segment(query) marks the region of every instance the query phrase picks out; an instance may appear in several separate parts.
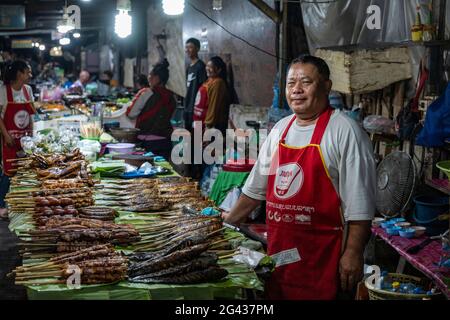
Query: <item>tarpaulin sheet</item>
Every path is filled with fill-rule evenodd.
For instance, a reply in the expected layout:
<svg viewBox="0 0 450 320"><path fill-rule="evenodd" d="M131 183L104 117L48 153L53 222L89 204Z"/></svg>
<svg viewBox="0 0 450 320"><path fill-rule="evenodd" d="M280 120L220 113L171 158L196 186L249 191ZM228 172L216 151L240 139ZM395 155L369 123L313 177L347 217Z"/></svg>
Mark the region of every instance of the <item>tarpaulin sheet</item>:
<svg viewBox="0 0 450 320"><path fill-rule="evenodd" d="M425 23L429 12L428 8L429 0L339 0L325 3L320 4L318 0L311 4L306 1L301 2L304 24L309 46L312 52L319 48L349 45L355 44L366 45L371 45L376 42L403 42L411 39L411 26L415 23L416 9L417 4L421 4L421 12L422 22ZM372 5L376 5L380 8L381 18L381 28L372 30L368 28L366 23L370 14L367 14L367 8ZM450 30L450 9L447 4L447 14L446 25L447 31ZM436 12L434 18L434 23L437 24L438 20Z"/></svg>
<svg viewBox="0 0 450 320"><path fill-rule="evenodd" d="M362 48L373 47L378 43L399 43L411 40L411 27L415 21L417 4L421 5L421 13L422 23L425 23L429 13L429 0L348 0L320 1L302 1L301 5L304 25L310 50L313 54L317 48L322 48L352 45L357 45ZM366 12L370 5L376 5L380 8L381 28L372 30L367 27L367 20L371 15ZM425 55L425 46L411 46L409 48L414 75L418 74L420 59ZM447 2L446 13L446 35L448 40L450 32L450 8ZM434 24L438 25L438 11L434 10ZM409 97L413 96L414 83L407 95ZM411 80L415 83L415 76Z"/></svg>

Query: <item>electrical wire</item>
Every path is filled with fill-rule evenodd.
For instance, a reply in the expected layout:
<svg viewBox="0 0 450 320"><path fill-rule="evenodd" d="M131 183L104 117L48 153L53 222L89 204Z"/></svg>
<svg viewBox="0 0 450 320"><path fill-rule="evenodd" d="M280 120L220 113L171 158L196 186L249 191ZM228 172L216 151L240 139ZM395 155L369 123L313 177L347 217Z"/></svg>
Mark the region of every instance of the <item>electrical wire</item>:
<svg viewBox="0 0 450 320"><path fill-rule="evenodd" d="M279 59L280 59L280 57L270 52L260 48L246 40L230 31L207 14L203 11L199 9L194 5L188 1L188 5L192 7L193 9L201 14L218 26L233 37L243 42L249 46L272 57Z"/></svg>
<svg viewBox="0 0 450 320"><path fill-rule="evenodd" d="M259 51L277 59L281 59L287 62L287 59L282 58L277 55L263 49L251 43L245 39L237 35L226 28L218 22L212 18L206 13L194 5L189 1L187 1L187 4L199 13L215 24L222 29L227 33L233 37L243 42L249 46ZM284 1L285 3L312 4L327 4L336 3L341 0L332 0L318 1L310 0L312 1L300 0L295 1L291 0L274 0L277 1Z"/></svg>
<svg viewBox="0 0 450 320"><path fill-rule="evenodd" d="M341 0L330 0L318 1L310 0L312 1L300 0L273 0L276 2L292 3L309 4L325 4L336 3L340 1Z"/></svg>

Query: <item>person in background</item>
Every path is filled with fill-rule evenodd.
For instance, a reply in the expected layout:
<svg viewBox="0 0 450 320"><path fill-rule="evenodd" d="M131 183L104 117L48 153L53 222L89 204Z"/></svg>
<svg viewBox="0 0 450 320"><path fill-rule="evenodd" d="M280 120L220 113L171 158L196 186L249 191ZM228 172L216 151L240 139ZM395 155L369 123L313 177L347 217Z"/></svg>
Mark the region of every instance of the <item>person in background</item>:
<svg viewBox="0 0 450 320"><path fill-rule="evenodd" d="M113 77L113 73L111 71L107 70L101 74L97 84L97 94L100 96L109 96L111 93L111 81Z"/></svg>
<svg viewBox="0 0 450 320"><path fill-rule="evenodd" d="M84 94L86 86L88 83L90 79L90 74L88 71L84 70L82 70L79 75L79 79L70 87L70 91L73 92L80 93L81 95Z"/></svg>
<svg viewBox="0 0 450 320"><path fill-rule="evenodd" d="M23 151L21 145L20 139L25 136L31 136L33 133L33 116L35 112L33 105L33 93L31 87L27 84L32 77L31 68L24 60L16 60L6 67L4 80L5 84L0 87L0 127L2 142L2 174L0 182L0 218L6 218L7 216L4 199L6 194L9 190L10 178L14 173L12 164L9 160L23 156Z"/></svg>
<svg viewBox="0 0 450 320"><path fill-rule="evenodd" d="M229 112L229 108L231 99L229 87L227 83L227 72L226 65L220 57L216 56L210 59L206 66L206 70L208 78L206 82L201 86L197 94L193 117L193 125L194 129L197 125L201 125L203 129L209 129L214 128L220 130L224 135L228 126Z"/></svg>
<svg viewBox="0 0 450 320"><path fill-rule="evenodd" d="M135 84L136 91L137 93L143 89L147 89L150 86L148 81L148 77L143 74L141 74L136 77Z"/></svg>
<svg viewBox="0 0 450 320"><path fill-rule="evenodd" d="M193 114L196 96L198 91L203 83L207 80L206 67L205 63L199 59L198 53L200 49L200 40L193 38L191 38L186 41L185 47L185 51L190 63L186 71L186 83L187 87L186 94L184 101L184 113L183 111L184 126L191 134L193 137ZM186 166L185 171L186 169L185 175L197 179L200 172L199 167L194 164L194 145L192 142L191 147L191 164Z"/></svg>
<svg viewBox="0 0 450 320"><path fill-rule="evenodd" d="M127 116L131 119L136 121L136 128L140 129L142 135L154 135L164 137L166 146L171 150L171 136L173 129L170 121L176 106L176 101L173 93L165 87L169 78L169 63L165 58L164 61L155 65L149 75L148 79L150 87L141 89L140 93L135 97L127 111Z"/></svg>
<svg viewBox="0 0 450 320"><path fill-rule="evenodd" d="M197 93L202 84L207 80L206 67L204 62L198 58L198 54L200 47L200 40L193 38L191 38L186 41L185 50L186 54L190 61L190 65L188 67L186 71L186 75L187 87L186 96L184 102L184 120L186 129L190 130L192 129L193 115L194 106Z"/></svg>
<svg viewBox="0 0 450 320"><path fill-rule="evenodd" d="M220 57L216 56L210 59L206 66L206 70L208 78L206 82L199 88L195 102L193 117L193 129L201 128L202 132L207 129L218 129L222 134L225 144L226 130L228 126L229 113L229 109L231 98L229 87L227 83L227 72L226 65ZM191 176L195 179L202 179L207 167L203 164L194 164L191 168ZM210 143L205 141L201 147L203 148ZM194 148L201 148L197 144Z"/></svg>

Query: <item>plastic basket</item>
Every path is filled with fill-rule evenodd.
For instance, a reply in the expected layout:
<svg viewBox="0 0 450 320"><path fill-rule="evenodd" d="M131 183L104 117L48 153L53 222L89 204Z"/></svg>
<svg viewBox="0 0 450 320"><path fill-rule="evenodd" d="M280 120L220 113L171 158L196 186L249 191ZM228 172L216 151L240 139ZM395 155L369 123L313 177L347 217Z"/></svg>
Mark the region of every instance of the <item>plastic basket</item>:
<svg viewBox="0 0 450 320"><path fill-rule="evenodd" d="M438 168L446 174L449 180L450 180L450 161L443 161L436 164L437 168Z"/></svg>
<svg viewBox="0 0 450 320"><path fill-rule="evenodd" d="M369 284L369 278L365 280L365 285L368 290L370 300L412 300L435 299L441 296L441 293L436 293L432 295L422 294L410 294L395 292L379 289L374 288L370 282ZM396 281L402 283L411 283L425 287L430 282L424 279L412 276L401 274L394 273L390 273L389 276L394 282Z"/></svg>

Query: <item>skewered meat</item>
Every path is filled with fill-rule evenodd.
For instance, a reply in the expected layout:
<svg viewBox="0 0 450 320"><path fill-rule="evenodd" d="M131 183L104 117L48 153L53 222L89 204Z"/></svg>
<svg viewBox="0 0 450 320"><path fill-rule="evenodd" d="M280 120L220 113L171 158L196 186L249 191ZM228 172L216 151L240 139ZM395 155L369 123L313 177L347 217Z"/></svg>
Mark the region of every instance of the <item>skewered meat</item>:
<svg viewBox="0 0 450 320"><path fill-rule="evenodd" d="M174 276L149 278L142 279L134 278L129 279L130 282L145 283L149 284L152 283L180 284L191 284L207 282L213 282L218 281L222 279L228 275L228 271L222 268L213 266L208 268L204 270L196 271L185 274Z"/></svg>
<svg viewBox="0 0 450 320"><path fill-rule="evenodd" d="M55 262L67 262L72 263L76 261L81 261L88 258L101 257L107 256L111 254L115 254L114 247L108 244L104 244L100 245L90 246L84 249L74 252L66 254L59 255L50 259L50 261Z"/></svg>
<svg viewBox="0 0 450 320"><path fill-rule="evenodd" d="M96 241L92 241L94 242L73 242L69 243L65 242L58 242L56 252L61 253L65 253L74 252L88 248L94 245L98 245L102 243Z"/></svg>
<svg viewBox="0 0 450 320"><path fill-rule="evenodd" d="M136 277L133 279L140 280L150 278L155 278L162 277L170 275L177 275L181 274L188 273L195 271L207 269L208 267L216 265L218 258L216 254L212 253L204 253L197 258L190 261L185 262L170 268L162 270L161 271Z"/></svg>
<svg viewBox="0 0 450 320"><path fill-rule="evenodd" d="M123 274L101 274L103 275L99 275L91 276L92 275L86 276L82 276L81 279L81 283L84 284L95 284L108 283L112 283L121 281L125 279L125 275Z"/></svg>
<svg viewBox="0 0 450 320"><path fill-rule="evenodd" d="M83 276L88 276L95 275L95 277L99 276L100 277L106 274L118 275L122 275L121 276L122 279L124 275L126 275L127 266L123 264L123 262L119 265L109 266L101 265L103 266L89 267L84 267L80 268L82 278L83 280ZM73 274L73 271L70 271L66 269L65 272L64 276L69 276Z"/></svg>
<svg viewBox="0 0 450 320"><path fill-rule="evenodd" d="M50 259L48 262L40 263L33 263L22 267L18 267L9 275L16 274L16 283L39 284L45 283L49 277L54 277L53 281L64 282L66 278L73 274L73 269L69 266L74 265L80 268L81 274L81 283L85 284L106 283L120 281L126 279L127 271L128 259L115 251L111 245L96 245L72 253L59 255Z"/></svg>
<svg viewBox="0 0 450 320"><path fill-rule="evenodd" d="M80 217L83 218L94 219L106 221L113 221L117 215L117 211L111 208L103 207L86 207L80 209Z"/></svg>
<svg viewBox="0 0 450 320"><path fill-rule="evenodd" d="M172 267L181 262L187 261L197 257L202 253L206 251L208 247L208 244L201 244L195 246L184 249L170 254L154 260L150 260L138 263L131 264L129 271L130 275L134 277L148 273L155 272L164 269Z"/></svg>
<svg viewBox="0 0 450 320"><path fill-rule="evenodd" d="M70 197L77 196L81 194L85 196L87 195L91 195L92 191L88 188L82 187L78 187L80 188L73 188L69 189L65 188L56 188L46 189L30 193L33 197L60 196L65 196ZM56 180L49 180L46 182L51 181L58 181Z"/></svg>
<svg viewBox="0 0 450 320"><path fill-rule="evenodd" d="M78 161L71 162L71 163L64 167L52 167L48 169L44 170L37 170L37 173L40 178L44 180L53 179L59 179L65 177L77 176L83 165L87 165L86 164L84 160L80 160Z"/></svg>
<svg viewBox="0 0 450 320"><path fill-rule="evenodd" d="M52 217L49 221L45 227L45 229L56 228L62 228L67 225L72 225L76 224L92 228L114 229L121 230L136 230L132 225L120 224L116 224L109 222L105 222L92 219L75 218L71 219L61 219L58 217Z"/></svg>
<svg viewBox="0 0 450 320"><path fill-rule="evenodd" d="M130 256L130 260L137 262L141 262L143 261L156 259L171 253L177 250L185 249L192 246L201 244L206 242L207 238L204 233L200 234L195 234L187 237L181 240L169 247L160 251L154 252L136 253Z"/></svg>
<svg viewBox="0 0 450 320"><path fill-rule="evenodd" d="M82 188L86 186L94 186L93 182L89 179L83 180L79 178L74 178L76 179L72 179L50 180L46 180L42 182L42 188L47 189L75 189Z"/></svg>

